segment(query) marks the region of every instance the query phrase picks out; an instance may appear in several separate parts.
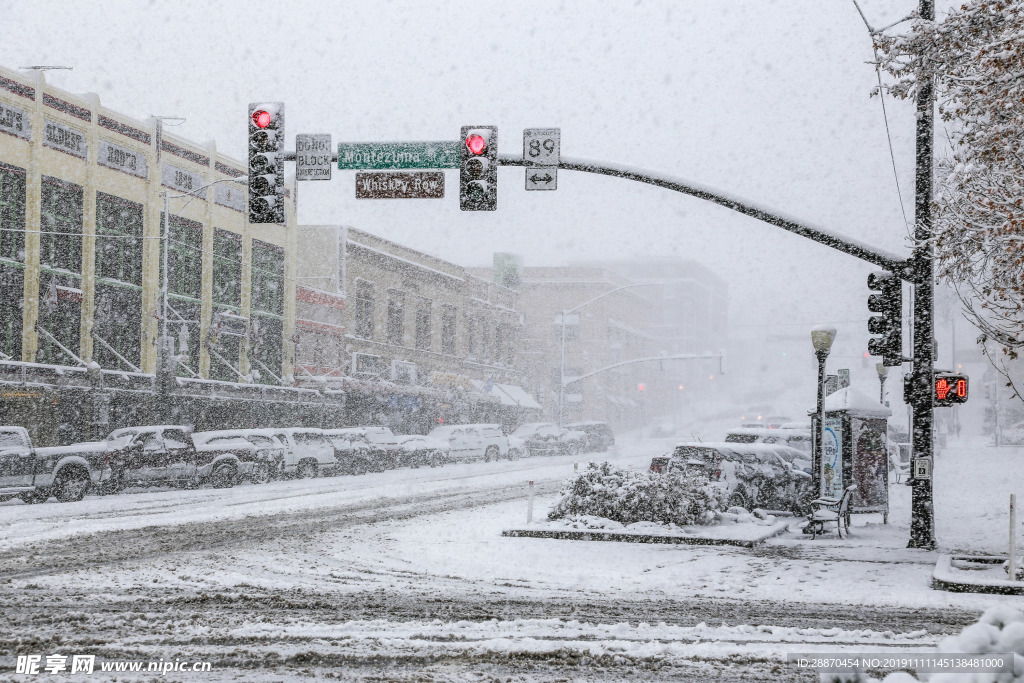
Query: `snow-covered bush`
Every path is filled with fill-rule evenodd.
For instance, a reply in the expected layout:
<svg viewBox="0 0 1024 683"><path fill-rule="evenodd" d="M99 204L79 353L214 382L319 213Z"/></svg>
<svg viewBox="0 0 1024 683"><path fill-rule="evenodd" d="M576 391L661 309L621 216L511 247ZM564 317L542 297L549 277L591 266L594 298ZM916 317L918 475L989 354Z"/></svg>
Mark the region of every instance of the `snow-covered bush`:
<svg viewBox="0 0 1024 683"><path fill-rule="evenodd" d="M948 672L944 673L921 674L921 680L931 683L945 683L973 681L990 681L999 683L1024 682L1024 613L1004 604L986 610L978 622L964 628L959 635L946 638L939 643L936 651L944 655L971 654L983 655L987 654L1010 653L1014 656L1013 672L978 674ZM879 683L879 679L862 674L821 674L822 683ZM882 679L883 683L915 683L919 680L906 672L894 672Z"/></svg>
<svg viewBox="0 0 1024 683"><path fill-rule="evenodd" d="M680 525L709 524L714 520L714 511L720 508L720 504L706 477L697 474L682 472L663 474L625 470L606 462L599 465L592 463L576 477L565 482L561 491L562 497L549 513L548 518L552 520L585 515L604 518L627 525L643 521Z"/></svg>

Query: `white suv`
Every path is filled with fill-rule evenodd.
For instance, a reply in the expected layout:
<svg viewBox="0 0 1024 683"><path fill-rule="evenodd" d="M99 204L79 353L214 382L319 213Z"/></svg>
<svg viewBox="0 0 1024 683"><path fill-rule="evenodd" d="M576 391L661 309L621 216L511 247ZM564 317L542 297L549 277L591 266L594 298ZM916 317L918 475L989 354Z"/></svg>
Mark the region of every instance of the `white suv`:
<svg viewBox="0 0 1024 683"><path fill-rule="evenodd" d="M451 457L455 462L481 459L485 461L496 460L502 457L509 457L509 439L502 433L499 424L470 424L468 425L447 425L438 427L431 431L428 436L449 443L451 447Z"/></svg>

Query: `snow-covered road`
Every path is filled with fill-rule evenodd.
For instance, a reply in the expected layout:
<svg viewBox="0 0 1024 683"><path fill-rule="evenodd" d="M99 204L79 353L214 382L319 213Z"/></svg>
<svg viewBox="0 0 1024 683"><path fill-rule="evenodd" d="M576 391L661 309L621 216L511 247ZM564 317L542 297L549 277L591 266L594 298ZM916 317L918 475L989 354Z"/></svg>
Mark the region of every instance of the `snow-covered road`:
<svg viewBox="0 0 1024 683"><path fill-rule="evenodd" d="M81 652L106 660L212 662L210 673L160 675L161 680L283 680L338 677L376 680L535 679L628 680L725 676L719 680L817 680L816 674L784 666L785 653L850 648L925 650L972 620L997 598L934 592L928 583L935 553L906 550L908 488L892 487L894 513L888 527L875 517L857 521L854 535L847 542L790 534L753 549L573 542L501 537L501 529L525 522L527 481L537 483L536 515L544 515L560 482L573 473L573 459L550 457L238 487L230 490L160 491L87 499L79 504L0 504L0 677L14 670L15 655ZM606 456L619 464L643 468L666 444L636 440ZM147 679L147 674L118 674L124 679Z"/></svg>

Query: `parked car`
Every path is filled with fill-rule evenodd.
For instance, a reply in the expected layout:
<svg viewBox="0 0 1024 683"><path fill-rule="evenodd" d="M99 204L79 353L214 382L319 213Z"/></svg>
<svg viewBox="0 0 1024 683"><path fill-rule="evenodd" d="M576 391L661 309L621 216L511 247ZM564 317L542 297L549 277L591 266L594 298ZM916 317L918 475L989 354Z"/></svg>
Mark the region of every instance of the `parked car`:
<svg viewBox="0 0 1024 683"><path fill-rule="evenodd" d="M341 469L339 461L335 458L333 445L321 429L301 427L277 428L270 430L255 430L259 433L271 433L285 445L285 460L283 470L283 475L301 478L308 478L339 473Z"/></svg>
<svg viewBox="0 0 1024 683"><path fill-rule="evenodd" d="M504 435L498 424L467 424L463 425L445 425L434 428L427 436L446 442L450 447L451 458L455 461L465 462L479 460L489 461L509 456L510 447L509 438Z"/></svg>
<svg viewBox="0 0 1024 683"><path fill-rule="evenodd" d="M418 435L401 435L396 438L396 444L399 454L398 458L401 465L415 468L424 465L436 467L452 461L451 448L448 442L428 436Z"/></svg>
<svg viewBox="0 0 1024 683"><path fill-rule="evenodd" d="M191 435L198 450L210 445L223 449L229 449L239 456L240 464L239 475L256 483L267 483L282 470L284 458L284 448L275 437L263 435L247 434L242 430L215 430L217 431L196 432Z"/></svg>
<svg viewBox="0 0 1024 683"><path fill-rule="evenodd" d="M509 448L507 456L509 460L517 460L526 455L528 455L525 439L510 434L507 438L509 444Z"/></svg>
<svg viewBox="0 0 1024 683"><path fill-rule="evenodd" d="M800 452L800 455L790 454L793 458L792 462L799 465L800 469L804 469L810 472L812 457L812 437L809 429L759 428L736 428L728 431L725 438L726 443L757 443L785 445Z"/></svg>
<svg viewBox="0 0 1024 683"><path fill-rule="evenodd" d="M813 496L812 476L794 465L788 458L794 458L794 449L775 444L742 444L721 442L679 444L671 454L653 458L650 468L652 472L665 472L680 468L689 471L695 470L706 475L713 486L719 489L723 500L730 506L739 506L747 509L762 508L804 514Z"/></svg>
<svg viewBox="0 0 1024 683"><path fill-rule="evenodd" d="M360 428L364 430L368 440L378 449L379 456L375 466L375 471L381 471L402 466L400 459L401 455L397 446L398 438L390 428L381 426L366 426Z"/></svg>
<svg viewBox="0 0 1024 683"><path fill-rule="evenodd" d="M605 422L593 421L587 421L565 425L566 429L581 431L586 435L586 443L585 450L589 452L606 452L615 442L614 434L609 426Z"/></svg>
<svg viewBox="0 0 1024 683"><path fill-rule="evenodd" d="M586 435L580 431L564 429L553 423L527 423L519 427L513 432L513 436L523 439L528 455L575 455L582 451L586 442Z"/></svg>
<svg viewBox="0 0 1024 683"><path fill-rule="evenodd" d="M360 475L372 470L384 469L384 461L389 457L384 449L371 442L367 436L365 429L358 427L328 430L324 430L324 434L333 444L336 458L339 463L340 471L345 474Z"/></svg>
<svg viewBox="0 0 1024 683"><path fill-rule="evenodd" d="M251 463L255 458L255 452L251 444L240 439L226 445L207 443L197 447L193 441L191 428L179 425L122 428L114 431L106 438L106 453L111 471L110 485L114 491L130 486L195 486L206 482L217 487L231 487L238 481L244 468L243 461L248 458Z"/></svg>
<svg viewBox="0 0 1024 683"><path fill-rule="evenodd" d="M109 480L111 470L106 465L106 444L102 442L77 444L64 447L34 448L26 428L14 426L0 426L0 501L20 497L27 503L43 502L53 495L60 502L71 502L81 500L90 489L100 490Z"/></svg>

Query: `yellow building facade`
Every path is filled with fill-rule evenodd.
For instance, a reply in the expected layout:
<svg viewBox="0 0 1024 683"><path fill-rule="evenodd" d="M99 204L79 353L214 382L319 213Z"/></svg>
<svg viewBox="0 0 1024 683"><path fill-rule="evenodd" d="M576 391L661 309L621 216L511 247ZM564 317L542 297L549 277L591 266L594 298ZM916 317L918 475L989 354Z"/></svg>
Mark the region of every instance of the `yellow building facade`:
<svg viewBox="0 0 1024 683"><path fill-rule="evenodd" d="M154 374L164 319L175 349L177 375L238 382L287 383L292 372L295 310L295 213L289 201L287 226L248 224L244 163L218 153L214 142L201 146L169 134L158 118L140 121L103 107L96 95L76 95L47 85L43 71L24 74L0 69L0 360L63 365L98 364L105 369ZM166 307L161 294L166 259L168 292Z"/></svg>

